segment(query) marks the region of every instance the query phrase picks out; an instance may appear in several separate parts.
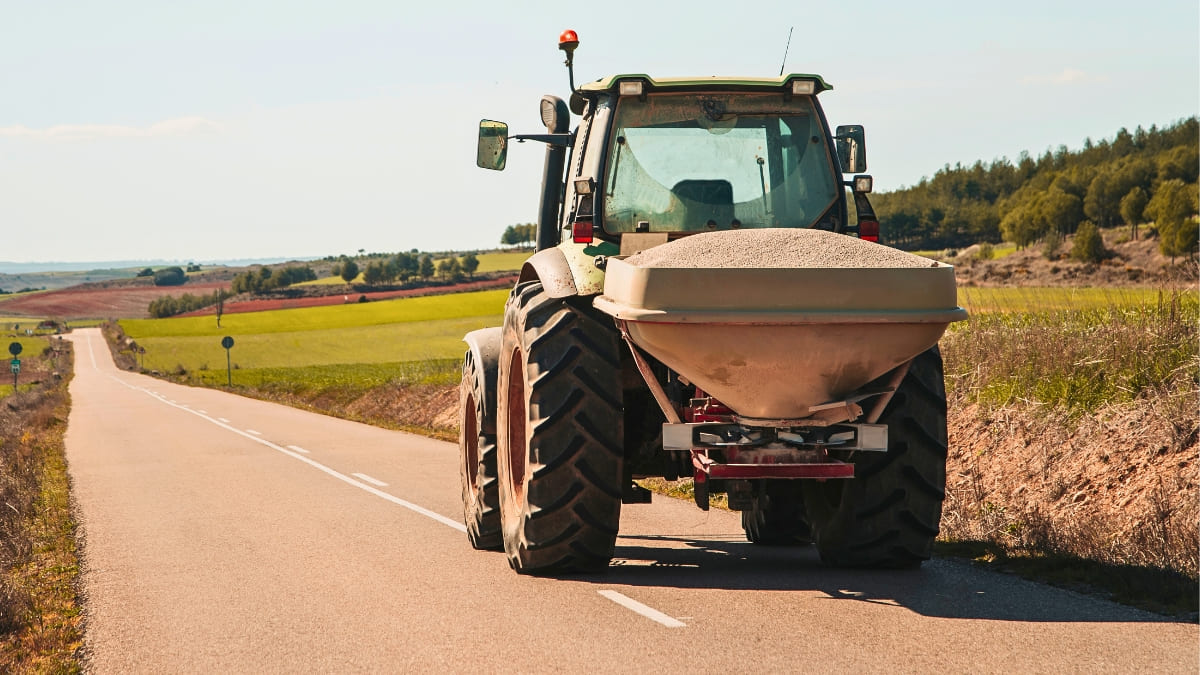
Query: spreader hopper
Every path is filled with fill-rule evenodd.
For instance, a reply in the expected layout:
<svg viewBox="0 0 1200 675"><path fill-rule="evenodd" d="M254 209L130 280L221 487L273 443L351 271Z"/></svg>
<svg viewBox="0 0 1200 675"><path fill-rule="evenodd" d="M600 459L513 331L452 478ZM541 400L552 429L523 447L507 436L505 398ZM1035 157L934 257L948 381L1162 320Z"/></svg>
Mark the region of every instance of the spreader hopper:
<svg viewBox="0 0 1200 675"><path fill-rule="evenodd" d="M865 385L936 344L950 322L966 319L967 312L957 304L953 267L931 261L927 267L882 268L830 267L641 267L616 258L608 260L603 294L594 301L595 307L613 317L636 345L746 419L800 419L810 416L815 406L844 400Z"/></svg>

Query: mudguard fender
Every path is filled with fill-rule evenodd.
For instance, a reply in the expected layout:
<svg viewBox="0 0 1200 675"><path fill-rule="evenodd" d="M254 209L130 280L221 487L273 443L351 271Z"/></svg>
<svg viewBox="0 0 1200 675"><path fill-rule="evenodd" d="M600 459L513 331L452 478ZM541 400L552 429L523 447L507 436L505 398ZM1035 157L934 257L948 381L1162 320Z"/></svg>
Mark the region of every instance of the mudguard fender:
<svg viewBox="0 0 1200 675"><path fill-rule="evenodd" d="M497 384L499 356L501 351L502 327L493 327L473 331L465 335L463 339L483 374L485 380L483 384L485 410L495 411L497 404Z"/></svg>
<svg viewBox="0 0 1200 675"><path fill-rule="evenodd" d="M560 298L578 295L578 291L572 271L566 257L560 248L556 247L540 251L525 261L519 279L518 283L536 280L540 280L544 290L551 298Z"/></svg>

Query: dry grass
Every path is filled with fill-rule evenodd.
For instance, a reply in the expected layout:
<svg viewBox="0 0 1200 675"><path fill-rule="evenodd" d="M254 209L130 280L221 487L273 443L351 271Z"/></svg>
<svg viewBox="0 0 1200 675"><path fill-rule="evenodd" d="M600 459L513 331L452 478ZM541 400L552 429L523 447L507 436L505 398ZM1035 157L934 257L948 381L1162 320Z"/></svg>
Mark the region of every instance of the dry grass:
<svg viewBox="0 0 1200 675"><path fill-rule="evenodd" d="M67 393L67 378L35 385L32 389L0 399L0 673L30 672L68 673L80 670L78 653L81 643L80 619L75 587L78 570L63 443L69 404Z"/></svg>
<svg viewBox="0 0 1200 675"><path fill-rule="evenodd" d="M943 339L949 397L951 448L941 537L971 554L1048 579L1105 588L1116 599L1172 614L1197 612L1200 545L1197 453L1200 359L1197 349L1198 315L1194 293L1163 292L1150 302L1047 311L979 314Z"/></svg>

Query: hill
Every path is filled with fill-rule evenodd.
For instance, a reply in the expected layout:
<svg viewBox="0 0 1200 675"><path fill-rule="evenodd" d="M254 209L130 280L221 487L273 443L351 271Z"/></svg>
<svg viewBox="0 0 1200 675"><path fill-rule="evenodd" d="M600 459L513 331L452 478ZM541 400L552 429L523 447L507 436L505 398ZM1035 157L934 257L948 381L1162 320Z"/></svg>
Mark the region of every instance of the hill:
<svg viewBox="0 0 1200 675"><path fill-rule="evenodd" d="M1197 183L1199 170L1200 123L1195 116L1163 128L1119 130L1112 140L1086 141L1080 150L1072 151L1064 145L1035 158L1024 152L1015 164L1004 158L988 163L978 161L970 167L948 165L918 185L872 196L886 243L908 250L964 247L976 242L1008 241L1024 246L1041 240L1052 232L1069 236L1086 219L1103 228L1125 225L1131 227L1131 238L1137 239L1136 225L1144 221L1155 221L1164 253L1181 255L1194 251L1196 227L1188 219L1197 212ZM1177 242L1169 231L1185 235Z"/></svg>

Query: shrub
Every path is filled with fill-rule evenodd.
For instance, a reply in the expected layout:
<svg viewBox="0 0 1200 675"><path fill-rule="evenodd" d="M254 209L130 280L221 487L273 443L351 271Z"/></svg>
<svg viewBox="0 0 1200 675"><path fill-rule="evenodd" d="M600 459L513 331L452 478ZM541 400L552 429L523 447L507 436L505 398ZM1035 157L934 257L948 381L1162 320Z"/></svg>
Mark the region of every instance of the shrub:
<svg viewBox="0 0 1200 675"><path fill-rule="evenodd" d="M1100 233L1096 226L1090 221L1084 221L1076 231L1070 255L1072 259L1083 262L1099 262L1105 258L1107 253Z"/></svg>
<svg viewBox="0 0 1200 675"><path fill-rule="evenodd" d="M983 242L974 255L974 259L979 260L990 260L994 258L995 254L993 244L989 242Z"/></svg>
<svg viewBox="0 0 1200 675"><path fill-rule="evenodd" d="M1051 230L1046 236L1043 241L1042 255L1049 260L1057 260L1058 254L1063 242L1063 238L1061 234L1058 230Z"/></svg>

